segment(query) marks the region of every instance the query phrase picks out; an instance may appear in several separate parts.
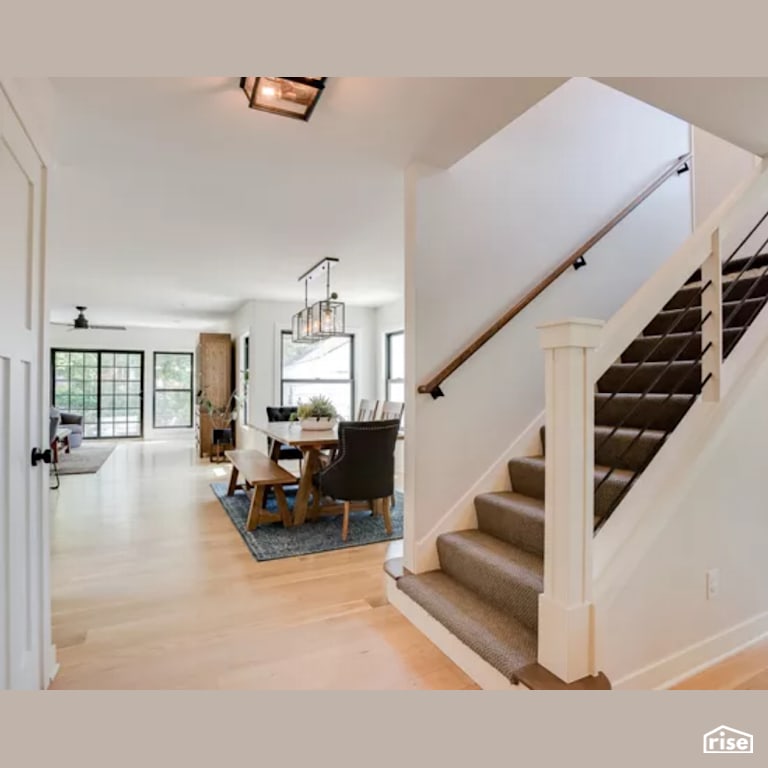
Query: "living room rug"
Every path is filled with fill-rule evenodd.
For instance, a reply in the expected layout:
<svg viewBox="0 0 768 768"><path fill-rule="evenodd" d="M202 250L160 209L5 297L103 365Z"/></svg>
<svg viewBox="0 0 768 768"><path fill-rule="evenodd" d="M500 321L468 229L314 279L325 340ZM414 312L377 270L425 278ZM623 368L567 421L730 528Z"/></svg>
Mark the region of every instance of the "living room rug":
<svg viewBox="0 0 768 768"><path fill-rule="evenodd" d="M104 444L90 444L86 442L75 448L69 453L60 450L59 457L58 472L60 476L79 474L92 474L98 472L115 449L116 445Z"/></svg>
<svg viewBox="0 0 768 768"><path fill-rule="evenodd" d="M284 528L281 522L260 524L255 531L247 531L245 527L250 503L248 494L238 489L232 497L226 496L228 483L212 483L211 488L253 555L259 562L360 546L386 541L401 539L403 535L403 493L395 491L396 503L391 507L392 535L386 533L381 515L373 517L368 509L351 513L347 542L341 540L342 516L324 517L306 521L302 526ZM292 508L298 486L286 486L285 490L288 506ZM276 511L276 500L270 493L266 507L270 511Z"/></svg>

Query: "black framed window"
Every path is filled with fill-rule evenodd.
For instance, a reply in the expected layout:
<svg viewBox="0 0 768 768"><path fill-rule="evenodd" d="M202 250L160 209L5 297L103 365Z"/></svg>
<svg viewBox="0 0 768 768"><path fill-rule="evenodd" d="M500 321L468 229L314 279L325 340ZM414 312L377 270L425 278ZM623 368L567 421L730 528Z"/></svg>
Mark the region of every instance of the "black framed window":
<svg viewBox="0 0 768 768"><path fill-rule="evenodd" d="M91 350L55 348L51 350L51 391L53 405L63 411L83 415L83 434L85 438L141 437L143 433L143 388L144 354L138 351Z"/></svg>
<svg viewBox="0 0 768 768"><path fill-rule="evenodd" d="M404 331L387 333L386 338L386 397L388 401L405 402L405 386L404 382L405 372L405 346Z"/></svg>
<svg viewBox="0 0 768 768"><path fill-rule="evenodd" d="M184 352L154 352L153 413L153 425L154 429L189 428L193 426L193 354Z"/></svg>
<svg viewBox="0 0 768 768"><path fill-rule="evenodd" d="M354 338L352 334L324 339L313 344L298 344L293 342L290 330L281 332L281 397L283 405L297 405L315 395L325 395L331 400L342 418L349 420L353 415L355 395L354 386Z"/></svg>

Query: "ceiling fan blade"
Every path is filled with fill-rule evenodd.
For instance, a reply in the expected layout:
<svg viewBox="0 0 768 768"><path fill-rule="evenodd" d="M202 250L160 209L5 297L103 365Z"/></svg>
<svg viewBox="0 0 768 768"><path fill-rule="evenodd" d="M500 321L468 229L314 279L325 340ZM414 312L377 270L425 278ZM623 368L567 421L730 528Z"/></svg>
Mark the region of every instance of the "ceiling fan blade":
<svg viewBox="0 0 768 768"><path fill-rule="evenodd" d="M70 327L70 328L74 327L72 322L52 322L49 324L53 325Z"/></svg>
<svg viewBox="0 0 768 768"><path fill-rule="evenodd" d="M90 324L89 327L90 329L101 330L119 330L124 331L128 329L124 326L102 325Z"/></svg>

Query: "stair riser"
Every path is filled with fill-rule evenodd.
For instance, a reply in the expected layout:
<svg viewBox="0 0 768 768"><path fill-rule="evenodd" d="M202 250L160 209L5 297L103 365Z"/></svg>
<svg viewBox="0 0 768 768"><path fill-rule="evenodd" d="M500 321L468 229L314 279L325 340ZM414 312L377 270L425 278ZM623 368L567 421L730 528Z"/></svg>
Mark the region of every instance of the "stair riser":
<svg viewBox="0 0 768 768"><path fill-rule="evenodd" d="M754 299L765 298L768 293L768 275L764 276L749 278L742 278L738 280L724 281L722 290L724 302L731 302L738 301L749 294L749 299Z"/></svg>
<svg viewBox="0 0 768 768"><path fill-rule="evenodd" d="M595 442L595 462L600 465L638 471L642 470L661 447L661 440L656 436L642 433L637 438L615 433L609 438L610 429L604 434L597 430L594 438Z"/></svg>
<svg viewBox="0 0 768 768"><path fill-rule="evenodd" d="M638 404L638 396L624 395L616 395L612 400L608 401L608 395L595 397L595 425L612 426L621 425L629 427L653 429L671 431L681 420L693 402L690 398L671 398L662 404L657 401L644 399Z"/></svg>
<svg viewBox="0 0 768 768"><path fill-rule="evenodd" d="M687 332L701 327L701 311L699 307L685 311L677 310L660 313L643 329L643 335L664 335L671 327L673 333ZM762 299L750 300L736 310L739 302L726 302L723 307L724 328L733 328L749 325L763 303ZM682 314L682 319L678 320Z"/></svg>
<svg viewBox="0 0 768 768"><path fill-rule="evenodd" d="M517 462L513 460L509 462L509 471L512 487L515 492L523 495L538 499L544 499L545 490L545 474L542 467L541 470L534 466Z"/></svg>
<svg viewBox="0 0 768 768"><path fill-rule="evenodd" d="M516 511L513 506L503 507L486 500L479 496L475 501L478 523L478 529L501 540L532 553L543 554L544 548L544 518L521 511Z"/></svg>
<svg viewBox="0 0 768 768"><path fill-rule="evenodd" d="M598 391L605 393L618 392L643 393L650 387L650 392L659 393L694 394L700 392L701 382L701 364L681 363L674 363L662 373L665 363L644 364L632 373L632 366L623 367L615 366L611 367L598 381Z"/></svg>
<svg viewBox="0 0 768 768"><path fill-rule="evenodd" d="M750 270L768 267L768 254L761 254L754 258L749 257L733 259L727 264L723 264L723 275L735 275L740 273L747 268ZM686 282L686 284L701 281L701 271L697 270Z"/></svg>
<svg viewBox="0 0 768 768"><path fill-rule="evenodd" d="M442 537L438 537L437 544L441 570L468 589L472 590L489 603L513 616L525 626L535 631L538 625L538 602L540 590L515 578L508 571L495 567L484 559L473 556L470 552Z"/></svg>
<svg viewBox="0 0 768 768"><path fill-rule="evenodd" d="M639 424L640 433L629 434L619 431L609 434L613 431L611 427L596 427L594 436L595 456L595 465L614 467L635 471L639 471L646 465L661 446L662 436L655 434L644 424ZM626 427L629 425L620 425Z"/></svg>
<svg viewBox="0 0 768 768"><path fill-rule="evenodd" d="M533 465L513 460L508 464L511 483L515 492L537 498L544 499L545 473L543 465ZM595 515L596 519L600 518L605 515L613 501L620 495L627 483L625 479L612 475L601 487L595 498ZM599 484L600 478L595 477L595 488Z"/></svg>
<svg viewBox="0 0 768 768"><path fill-rule="evenodd" d="M768 295L768 276L764 277L744 278L723 282L723 298L725 302L737 301L749 294L750 298L760 298ZM688 307L700 306L702 293L700 286L692 286L678 291L662 308L666 310Z"/></svg>
<svg viewBox="0 0 768 768"><path fill-rule="evenodd" d="M699 359L701 355L701 332L688 337L670 336L665 338L655 337L641 337L634 341L621 356L621 361L626 363L635 362L647 362L668 361L672 359L682 361ZM730 351L739 335L743 329L726 329L723 333L723 341L724 349Z"/></svg>

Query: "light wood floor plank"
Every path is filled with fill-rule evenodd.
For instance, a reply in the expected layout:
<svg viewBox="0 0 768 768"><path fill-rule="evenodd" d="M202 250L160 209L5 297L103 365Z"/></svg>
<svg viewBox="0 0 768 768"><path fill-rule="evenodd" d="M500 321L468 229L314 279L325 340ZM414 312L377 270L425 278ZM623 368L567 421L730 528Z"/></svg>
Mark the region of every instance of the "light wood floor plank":
<svg viewBox="0 0 768 768"><path fill-rule="evenodd" d="M122 443L97 475L63 476L60 490L52 493L52 565L53 631L61 668L52 689L475 689L473 682L385 601L382 563L386 557L400 555L402 543L385 543L303 557L259 563L252 556L209 488L210 481L228 482L228 467L195 459L193 445L180 441Z"/></svg>

